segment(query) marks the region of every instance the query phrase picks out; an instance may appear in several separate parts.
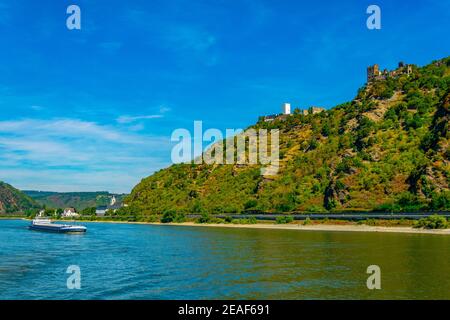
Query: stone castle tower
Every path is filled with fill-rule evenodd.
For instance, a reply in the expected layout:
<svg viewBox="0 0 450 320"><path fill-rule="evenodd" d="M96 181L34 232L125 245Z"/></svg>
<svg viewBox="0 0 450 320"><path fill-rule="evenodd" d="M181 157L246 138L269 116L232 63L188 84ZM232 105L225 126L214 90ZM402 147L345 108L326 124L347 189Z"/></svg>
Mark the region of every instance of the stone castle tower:
<svg viewBox="0 0 450 320"><path fill-rule="evenodd" d="M377 64L375 64L372 66L367 67L367 82L371 81L372 80L378 76L381 75L381 71L379 69L379 65Z"/></svg>

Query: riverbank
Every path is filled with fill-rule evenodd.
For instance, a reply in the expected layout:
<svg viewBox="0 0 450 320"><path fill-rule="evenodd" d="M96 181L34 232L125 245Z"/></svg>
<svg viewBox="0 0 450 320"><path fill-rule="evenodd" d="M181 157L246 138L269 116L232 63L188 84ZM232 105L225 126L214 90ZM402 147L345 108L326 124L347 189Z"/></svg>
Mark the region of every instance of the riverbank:
<svg viewBox="0 0 450 320"><path fill-rule="evenodd" d="M61 222L94 223L126 224L147 225L172 226L199 227L228 228L257 229L287 230L306 231L320 231L343 232L376 232L399 233L430 234L450 235L450 229L430 229L414 228L411 226L373 226L362 224L354 224L343 222L334 224L329 221L326 224L322 223L314 223L305 225L304 223L299 223L277 224L270 221L259 221L254 224L224 223L198 223L191 221L179 223L144 222L138 222L111 220L67 220L53 220ZM24 217L11 218L13 217L3 218L6 219L13 219L32 220Z"/></svg>
<svg viewBox="0 0 450 320"><path fill-rule="evenodd" d="M259 224L261 223L253 224L201 224L190 222L183 223L173 223L169 224L151 223L152 224L175 226L204 227L229 228L238 228L261 229L291 230L306 231L323 231L346 232L379 232L402 233L431 234L437 234L450 235L450 229L436 229L432 230L426 229L420 229L409 227L385 227L361 225L341 225L319 224L312 225L294 224Z"/></svg>
<svg viewBox="0 0 450 320"><path fill-rule="evenodd" d="M361 225L349 225L327 224L320 224L306 225L294 223L286 224L261 223L251 224L225 224L203 223L202 224L193 222L173 223L147 222L108 221L85 221L91 223L106 223L129 224L138 224L151 225L168 226L201 227L224 228L260 229L285 230L308 231L320 231L343 232L376 232L399 233L428 234L433 234L450 235L450 229L416 229L418 228L400 226L396 227L375 226Z"/></svg>

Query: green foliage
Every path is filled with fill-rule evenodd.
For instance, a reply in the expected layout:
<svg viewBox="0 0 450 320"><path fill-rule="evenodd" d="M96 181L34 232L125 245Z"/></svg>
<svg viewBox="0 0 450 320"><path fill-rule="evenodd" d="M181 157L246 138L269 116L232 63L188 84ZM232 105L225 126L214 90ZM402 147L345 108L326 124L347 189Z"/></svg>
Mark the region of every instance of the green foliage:
<svg viewBox="0 0 450 320"><path fill-rule="evenodd" d="M91 208L86 208L81 211L80 214L83 215L88 216L97 214L96 213L96 208L94 207L89 207Z"/></svg>
<svg viewBox="0 0 450 320"><path fill-rule="evenodd" d="M244 209L248 209L255 208L257 205L257 201L254 199L252 199L248 201L244 204Z"/></svg>
<svg viewBox="0 0 450 320"><path fill-rule="evenodd" d="M234 224L255 224L257 223L257 219L254 217L249 217L251 218L237 219L233 219L232 222Z"/></svg>
<svg viewBox="0 0 450 320"><path fill-rule="evenodd" d="M161 223L181 223L185 221L185 214L178 212L177 212L174 210L166 210L163 214L161 219Z"/></svg>
<svg viewBox="0 0 450 320"><path fill-rule="evenodd" d="M367 219L361 222L364 224L370 226L375 226L377 222L375 219Z"/></svg>
<svg viewBox="0 0 450 320"><path fill-rule="evenodd" d="M145 222L154 223L162 221L160 220L160 216L153 214L154 215L150 215L144 218L144 219Z"/></svg>
<svg viewBox="0 0 450 320"><path fill-rule="evenodd" d="M26 213L31 215L33 213L37 212L41 206L28 196L22 192L8 184L0 181L0 214L22 214Z"/></svg>
<svg viewBox="0 0 450 320"><path fill-rule="evenodd" d="M53 208L65 208L72 207L81 211L86 208L104 206L109 204L112 196L115 195L117 202L123 202L125 195L122 194L111 194L105 191L99 192L67 192L63 193L55 192L32 191L27 190L23 192L36 201L40 205Z"/></svg>
<svg viewBox="0 0 450 320"><path fill-rule="evenodd" d="M432 196L432 200L430 205L430 209L433 210L450 211L450 191L443 191L439 193L433 193Z"/></svg>
<svg viewBox="0 0 450 320"><path fill-rule="evenodd" d="M449 228L449 223L445 217L437 215L433 215L426 218L423 218L417 221L414 225L415 228L436 229L445 229Z"/></svg>
<svg viewBox="0 0 450 320"><path fill-rule="evenodd" d="M211 223L213 218L212 217L211 215L207 213L203 213L197 220L197 223Z"/></svg>
<svg viewBox="0 0 450 320"><path fill-rule="evenodd" d="M294 220L292 216L284 215L286 216L277 216L276 221L277 224L287 224L293 222L293 220Z"/></svg>
<svg viewBox="0 0 450 320"><path fill-rule="evenodd" d="M418 196L410 192L402 192L404 193L400 193L397 199L396 204L399 206L400 210L398 211L412 212L416 212L426 208L426 205L420 200Z"/></svg>

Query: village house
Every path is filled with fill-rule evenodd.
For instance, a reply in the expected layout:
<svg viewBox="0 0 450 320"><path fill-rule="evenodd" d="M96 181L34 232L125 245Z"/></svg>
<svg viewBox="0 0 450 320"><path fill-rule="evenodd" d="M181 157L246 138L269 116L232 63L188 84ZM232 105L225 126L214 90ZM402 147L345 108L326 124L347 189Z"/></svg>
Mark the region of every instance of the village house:
<svg viewBox="0 0 450 320"><path fill-rule="evenodd" d="M106 214L108 206L98 206L96 209L96 215L99 216L104 216Z"/></svg>
<svg viewBox="0 0 450 320"><path fill-rule="evenodd" d="M76 211L76 209L74 208L66 208L61 215L63 217L78 217L79 215Z"/></svg>

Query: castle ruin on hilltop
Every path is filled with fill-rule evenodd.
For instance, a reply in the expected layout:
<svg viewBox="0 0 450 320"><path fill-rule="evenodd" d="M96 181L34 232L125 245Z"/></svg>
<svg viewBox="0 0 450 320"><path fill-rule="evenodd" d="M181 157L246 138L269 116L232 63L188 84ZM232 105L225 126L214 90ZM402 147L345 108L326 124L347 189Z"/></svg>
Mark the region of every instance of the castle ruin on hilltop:
<svg viewBox="0 0 450 320"><path fill-rule="evenodd" d="M406 64L399 61L397 69L390 71L386 69L381 71L378 64L376 64L367 67L367 83L377 80L385 79L388 77L396 77L402 75L408 75L412 74L413 68L413 64ZM303 109L296 108L292 114L291 109L291 103L282 103L282 114L274 114L261 117L260 119L265 122L270 122L276 120L285 120L293 114L301 114L305 116L309 114L316 114L324 111L325 109L320 107L312 106L307 109Z"/></svg>
<svg viewBox="0 0 450 320"><path fill-rule="evenodd" d="M389 71L385 68L382 72L380 69L378 64L375 64L372 66L367 67L367 81L368 83L374 80L386 79L386 77L395 77L403 74L410 75L412 72L412 65L410 64L404 64L403 62L399 62L398 67L397 69L390 71Z"/></svg>

